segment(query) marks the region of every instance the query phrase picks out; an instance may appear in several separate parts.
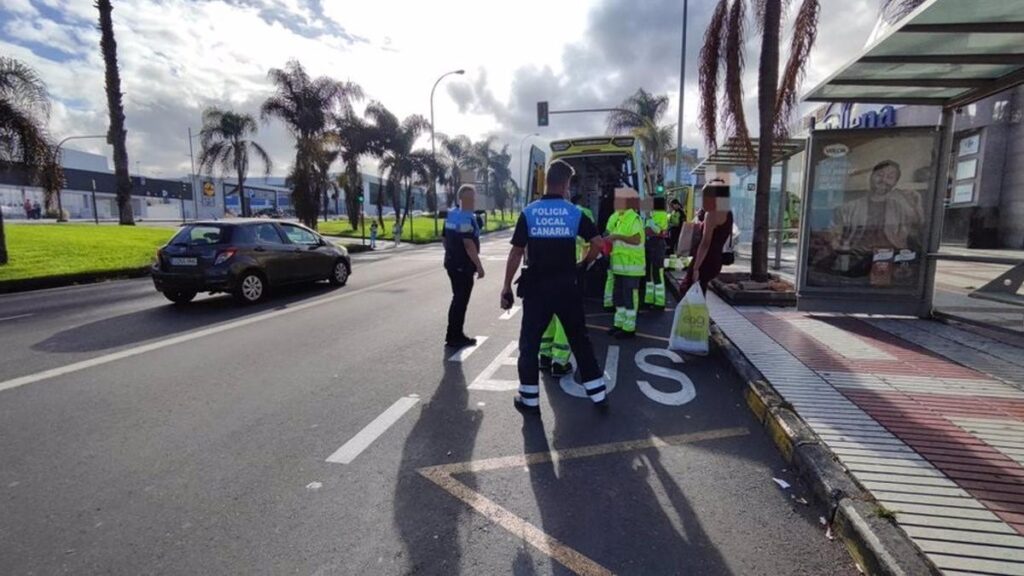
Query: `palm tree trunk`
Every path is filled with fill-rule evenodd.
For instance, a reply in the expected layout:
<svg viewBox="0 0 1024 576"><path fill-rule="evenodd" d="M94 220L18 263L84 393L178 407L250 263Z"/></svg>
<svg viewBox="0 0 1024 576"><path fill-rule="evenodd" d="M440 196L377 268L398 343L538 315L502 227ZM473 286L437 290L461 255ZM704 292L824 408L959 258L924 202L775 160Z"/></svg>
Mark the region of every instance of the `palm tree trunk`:
<svg viewBox="0 0 1024 576"><path fill-rule="evenodd" d="M116 195L119 213L119 224L124 225L134 225L134 221L131 203L132 184L129 176L126 143L125 118L122 99L121 84L118 67L116 43L112 26L112 6L110 0L96 0L96 6L99 10L101 37L101 47L105 64L105 82L110 124L107 139L112 146L116 180Z"/></svg>
<svg viewBox="0 0 1024 576"><path fill-rule="evenodd" d="M768 277L768 245L770 190L772 170L773 135L778 81L780 30L782 6L782 0L765 0L764 17L764 26L759 71L758 105L759 109L759 148L751 263L751 276L754 281L765 281Z"/></svg>
<svg viewBox="0 0 1024 576"><path fill-rule="evenodd" d="M251 215L247 199L244 188L244 182L245 178L244 173L240 164L236 165L237 174L238 190L240 202L241 217L247 217Z"/></svg>
<svg viewBox="0 0 1024 576"><path fill-rule="evenodd" d="M3 217L2 213L2 209L0 209L0 265L5 265L8 261L8 256L7 251Z"/></svg>

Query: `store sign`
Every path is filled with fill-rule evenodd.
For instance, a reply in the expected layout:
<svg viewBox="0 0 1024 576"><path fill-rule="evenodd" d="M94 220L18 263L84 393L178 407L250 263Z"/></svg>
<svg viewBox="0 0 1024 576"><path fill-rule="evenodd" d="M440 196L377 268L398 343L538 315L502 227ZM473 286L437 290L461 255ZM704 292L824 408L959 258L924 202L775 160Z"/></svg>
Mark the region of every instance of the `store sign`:
<svg viewBox="0 0 1024 576"><path fill-rule="evenodd" d="M856 114L854 103L833 103L826 108L820 122L815 115L814 129L856 129L879 128L892 128L897 126L896 115L896 110L892 105L887 105L876 111L872 110L861 114Z"/></svg>

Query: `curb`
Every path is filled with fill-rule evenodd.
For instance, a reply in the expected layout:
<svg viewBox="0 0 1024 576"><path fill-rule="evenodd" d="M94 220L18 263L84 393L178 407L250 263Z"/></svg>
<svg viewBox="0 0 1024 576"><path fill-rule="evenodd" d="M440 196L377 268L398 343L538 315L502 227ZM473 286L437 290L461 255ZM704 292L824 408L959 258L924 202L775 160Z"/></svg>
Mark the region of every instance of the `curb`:
<svg viewBox="0 0 1024 576"><path fill-rule="evenodd" d="M23 292L44 289L63 287L82 284L90 284L119 279L144 277L149 275L150 265L141 267L88 273L32 278L16 280L0 281L0 294Z"/></svg>
<svg viewBox="0 0 1024 576"><path fill-rule="evenodd" d="M713 323L710 328L711 342L725 355L734 371L746 384L744 398L750 410L766 430L787 463L795 467L800 476L811 488L817 498L829 505L830 515L829 522L834 534L839 536L853 559L866 574L892 576L938 575L938 571L903 530L894 523L878 516L876 500L853 479L831 451L745 356ZM678 282L674 277L668 288L678 301L681 297Z"/></svg>

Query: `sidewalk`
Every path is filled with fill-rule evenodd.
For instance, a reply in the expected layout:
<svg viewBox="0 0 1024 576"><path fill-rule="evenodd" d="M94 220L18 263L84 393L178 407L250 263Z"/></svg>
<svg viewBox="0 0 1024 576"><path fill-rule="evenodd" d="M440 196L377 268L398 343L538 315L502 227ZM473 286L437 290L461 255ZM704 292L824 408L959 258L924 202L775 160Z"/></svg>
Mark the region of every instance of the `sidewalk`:
<svg viewBox="0 0 1024 576"><path fill-rule="evenodd" d="M935 321L901 318L805 314L790 309L734 308L709 292L711 319L835 454L841 464L887 509L896 513L896 522L944 574L991 574L1024 575L1024 348Z"/></svg>

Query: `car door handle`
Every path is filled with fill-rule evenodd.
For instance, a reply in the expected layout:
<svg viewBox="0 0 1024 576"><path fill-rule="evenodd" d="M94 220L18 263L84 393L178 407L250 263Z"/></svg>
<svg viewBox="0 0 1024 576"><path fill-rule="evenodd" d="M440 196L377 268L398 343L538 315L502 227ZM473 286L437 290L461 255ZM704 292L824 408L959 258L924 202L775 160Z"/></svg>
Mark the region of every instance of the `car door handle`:
<svg viewBox="0 0 1024 576"><path fill-rule="evenodd" d="M294 251L292 252L300 253L304 252L302 248L296 248L292 250Z"/></svg>
<svg viewBox="0 0 1024 576"><path fill-rule="evenodd" d="M254 248L254 251L259 252L265 252L266 250L267 249L261 246L258 246Z"/></svg>

